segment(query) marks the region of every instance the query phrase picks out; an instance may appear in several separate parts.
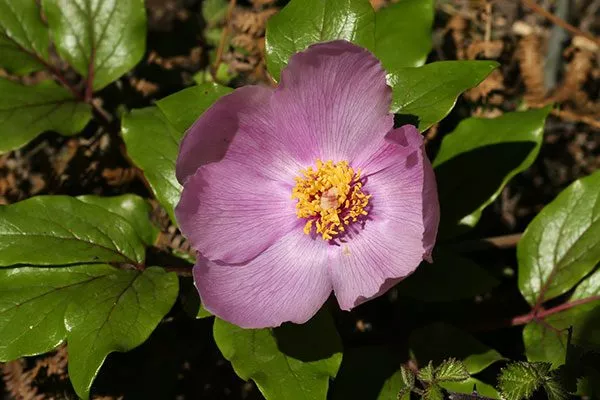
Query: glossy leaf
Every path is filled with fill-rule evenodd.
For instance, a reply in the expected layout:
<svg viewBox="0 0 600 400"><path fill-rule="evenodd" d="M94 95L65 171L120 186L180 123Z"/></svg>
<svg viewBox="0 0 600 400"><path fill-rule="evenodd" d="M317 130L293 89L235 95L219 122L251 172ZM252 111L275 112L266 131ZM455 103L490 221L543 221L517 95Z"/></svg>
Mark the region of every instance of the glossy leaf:
<svg viewBox="0 0 600 400"><path fill-rule="evenodd" d="M115 351L124 352L137 347L147 339L166 313L170 310L176 299L178 291L178 279L174 273L166 273L162 268L152 267L142 272L121 270L105 279L96 280L90 283L86 291L80 292L77 301L70 302L65 315L69 356L69 376L77 394L87 399L92 382L108 354Z"/></svg>
<svg viewBox="0 0 600 400"><path fill-rule="evenodd" d="M54 83L49 81L32 86L25 86L15 82L0 78L0 153L16 149L26 144L44 131L55 131L64 135L71 135L79 133L91 118L91 112L88 105L77 102L70 92Z"/></svg>
<svg viewBox="0 0 600 400"><path fill-rule="evenodd" d="M543 209L529 225L518 245L517 252L519 267L518 281L520 290L530 304L551 299L564 293L570 289L594 268L600 260L600 173L596 172L592 175L575 182L566 189L552 202Z"/></svg>
<svg viewBox="0 0 600 400"><path fill-rule="evenodd" d="M382 9L376 13L375 22L375 43L374 52L382 62L386 70L391 71L401 67L418 67L424 64L432 46L432 29L434 13L434 0L403 0Z"/></svg>
<svg viewBox="0 0 600 400"><path fill-rule="evenodd" d="M266 41L266 57L268 69L274 79L279 80L281 70L286 66L291 55L305 49L311 44L339 39L344 39L370 49L374 49L374 29L375 13L367 0L291 0L279 13L270 18L267 24Z"/></svg>
<svg viewBox="0 0 600 400"><path fill-rule="evenodd" d="M352 348L345 351L340 369L333 383L331 396L332 400L365 399L384 400L395 399L399 392L404 391L405 395L401 400L408 400L410 390L414 384L415 375L408 371L404 380L401 368L402 355L385 346L366 346L364 347Z"/></svg>
<svg viewBox="0 0 600 400"><path fill-rule="evenodd" d="M413 331L410 337L409 342L410 349L413 356L417 361L419 365L431 361L435 364L439 364L448 357L452 357L462 361L470 374L475 374L483 370L495 362L505 359L498 352L484 345L467 333L459 329L443 323L436 323Z"/></svg>
<svg viewBox="0 0 600 400"><path fill-rule="evenodd" d="M482 210L494 201L508 181L517 174L528 168L534 161L539 151L542 141L544 123L551 107L541 109L507 113L495 119L470 118L463 120L453 132L444 137L439 151L433 163L437 179L441 210L440 237L454 236L475 225L479 220Z"/></svg>
<svg viewBox="0 0 600 400"><path fill-rule="evenodd" d="M532 322L525 326L523 333L523 339L525 347L525 352L529 361L537 361L550 362L556 368L565 363L568 340L568 329L572 328L572 343L583 348L594 349L600 348L600 270L596 272L582 282L576 289L568 301L577 305L564 311L545 317L543 322ZM583 300L592 300L581 304Z"/></svg>
<svg viewBox="0 0 600 400"><path fill-rule="evenodd" d="M459 382L444 382L440 383L440 386L447 390L451 392L468 394L472 394L475 387L478 394L493 399L500 399L499 394L495 388L491 385L484 382L476 378L471 377L466 380Z"/></svg>
<svg viewBox="0 0 600 400"><path fill-rule="evenodd" d="M50 351L64 341L66 334L64 319L65 310L70 302L77 299L80 293L87 290L88 285L98 279L103 279L116 272L116 269L107 265L97 264L63 268L55 268L21 267L0 269L0 361L9 361L25 356L40 354Z"/></svg>
<svg viewBox="0 0 600 400"><path fill-rule="evenodd" d="M49 39L48 30L42 21L39 7L35 1L17 0L0 0L0 48L2 52L0 59L0 66L12 73L25 74L44 68L44 62L48 60Z"/></svg>
<svg viewBox="0 0 600 400"><path fill-rule="evenodd" d="M422 263L416 271L396 286L399 295L414 298L426 302L438 302L451 301L474 297L479 294L487 293L501 282L473 261L449 251L436 251L433 256L434 263ZM425 286L429 290L422 290Z"/></svg>
<svg viewBox="0 0 600 400"><path fill-rule="evenodd" d="M87 204L69 196L38 196L7 206L0 206L0 265L5 266L21 264L51 265L90 262L115 262L138 263L143 262L145 255L144 245L132 226L122 217L95 205Z"/></svg>
<svg viewBox="0 0 600 400"><path fill-rule="evenodd" d="M145 51L146 39L146 18L144 0L43 0L42 2L48 21L49 28L58 52L75 70L91 82L94 90L99 90L129 71L140 61Z"/></svg>
<svg viewBox="0 0 600 400"><path fill-rule="evenodd" d="M152 208L146 200L136 195L129 194L111 197L103 197L91 195L78 196L77 199L85 203L96 205L120 216L127 220L132 226L140 238L148 247L155 243L160 231L150 220Z"/></svg>
<svg viewBox="0 0 600 400"><path fill-rule="evenodd" d="M205 110L209 108L217 99L233 91L230 88L213 83L206 83L188 88L166 97L156 102L157 106L163 113L171 125L180 132L185 132Z"/></svg>
<svg viewBox="0 0 600 400"><path fill-rule="evenodd" d="M182 189L175 176L175 164L178 152L179 144L183 134L171 126L161 112L161 111L154 107L134 110L123 118L121 132L126 145L128 154L132 160L143 172L160 204L166 209L173 222L175 223L174 208L179 200Z"/></svg>
<svg viewBox="0 0 600 400"><path fill-rule="evenodd" d="M275 329L246 330L216 318L214 326L214 338L224 357L231 362L236 373L244 380L252 379L267 399L313 399L318 400L326 398L330 379L336 376L342 359L340 339L330 316L322 311L304 325L287 324Z"/></svg>
<svg viewBox="0 0 600 400"><path fill-rule="evenodd" d="M482 81L497 67L498 63L491 61L442 61L428 64L418 68L401 68L393 69L388 75L388 83L393 90L392 112L410 117L416 117L418 121L418 128L422 132L441 120L451 111L455 104L458 96L464 91L477 85ZM399 2L396 6L404 4Z"/></svg>

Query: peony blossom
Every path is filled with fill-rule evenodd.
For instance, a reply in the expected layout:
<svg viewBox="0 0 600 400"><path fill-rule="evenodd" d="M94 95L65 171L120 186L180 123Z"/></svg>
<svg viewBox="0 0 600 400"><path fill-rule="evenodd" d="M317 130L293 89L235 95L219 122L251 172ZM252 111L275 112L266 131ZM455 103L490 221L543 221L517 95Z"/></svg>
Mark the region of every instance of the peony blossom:
<svg viewBox="0 0 600 400"><path fill-rule="evenodd" d="M367 50L345 41L334 41L314 45L292 57L282 74L279 86L274 89L258 86L243 87L220 99L195 122L182 141L176 167L177 177L184 187L176 214L181 230L198 253L198 261L194 268L194 280L205 308L220 318L245 328L275 327L285 322L304 323L318 311L333 291L341 309L347 310L383 294L395 284L412 273L424 259L430 261L439 222L439 208L434 172L424 151L422 137L413 125L393 129L394 117L390 114L391 90L386 83L386 74L377 58Z"/></svg>

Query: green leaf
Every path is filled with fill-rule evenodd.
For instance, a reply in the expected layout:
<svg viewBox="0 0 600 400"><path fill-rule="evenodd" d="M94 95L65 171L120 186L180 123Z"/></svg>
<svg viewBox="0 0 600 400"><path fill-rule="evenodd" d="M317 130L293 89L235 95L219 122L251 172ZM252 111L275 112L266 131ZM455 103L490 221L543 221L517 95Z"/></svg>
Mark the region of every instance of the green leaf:
<svg viewBox="0 0 600 400"><path fill-rule="evenodd" d="M174 273L167 273L160 267L150 267L142 273L135 271L119 271L106 279L97 280L91 283L85 292L79 293L78 299L68 306L65 317L69 355L69 376L77 394L87 399L92 382L108 354L115 351L126 352L138 346L148 338L166 313L170 310L176 299L178 291L178 279Z"/></svg>
<svg viewBox="0 0 600 400"><path fill-rule="evenodd" d="M43 82L34 86L25 86L15 82L0 78L0 153L2 153L16 149L24 145L44 131L55 131L64 135L78 134L92 117L89 105L77 102L70 92L51 81Z"/></svg>
<svg viewBox="0 0 600 400"><path fill-rule="evenodd" d="M204 0L201 5L202 9L202 15L208 26L214 26L219 24L224 21L227 13L228 5L228 0Z"/></svg>
<svg viewBox="0 0 600 400"><path fill-rule="evenodd" d="M409 339L409 343L411 352L419 364L430 361L430 360L437 364L441 362L448 357L452 357L462 361L470 374L475 374L483 370L495 362L505 359L498 352L481 343L467 333L455 327L441 323L436 323L413 331Z"/></svg>
<svg viewBox="0 0 600 400"><path fill-rule="evenodd" d="M366 399L383 400L396 399L400 392L402 400L408 400L408 394L414 385L415 378L413 373L399 364L403 356L392 349L384 346L366 346L348 349L344 351L341 367L333 383L331 394L332 400Z"/></svg>
<svg viewBox="0 0 600 400"><path fill-rule="evenodd" d="M69 196L38 196L7 206L0 206L0 265L7 266L17 264L51 265L90 262L113 262L140 263L144 261L145 249L143 244L132 226L122 217L95 205L87 204Z"/></svg>
<svg viewBox="0 0 600 400"><path fill-rule="evenodd" d="M473 296L485 293L489 291L501 282L473 261L452 252L437 250L433 256L434 263L422 263L416 271L396 286L399 295L414 298L426 302L443 302L475 297Z"/></svg>
<svg viewBox="0 0 600 400"><path fill-rule="evenodd" d="M542 141L544 122L552 107L548 106L542 109L507 113L495 119L470 118L463 120L453 132L444 137L438 154L433 164L437 179L441 210L440 237L454 236L475 225L479 220L482 210L494 201L510 179L530 166L538 154ZM456 197L460 192L460 202Z"/></svg>
<svg viewBox="0 0 600 400"><path fill-rule="evenodd" d="M402 364L400 370L402 381L404 384L404 386L409 388L411 391L415 384L415 376L412 370L403 365Z"/></svg>
<svg viewBox="0 0 600 400"><path fill-rule="evenodd" d="M551 372L542 383L543 387L547 394L548 400L566 400L570 398L569 394L567 392L562 385L559 375L556 373L552 374Z"/></svg>
<svg viewBox="0 0 600 400"><path fill-rule="evenodd" d="M443 392L441 388L438 384L432 384L426 389L423 395L423 400L444 400L444 396Z"/></svg>
<svg viewBox="0 0 600 400"><path fill-rule="evenodd" d="M457 360L453 358L445 360L436 368L434 373L436 381L457 381L459 382L468 379L470 375L465 365L462 361Z"/></svg>
<svg viewBox="0 0 600 400"><path fill-rule="evenodd" d="M0 0L0 48L2 52L0 59L0 66L12 73L25 74L44 68L44 62L48 60L49 36L48 31L42 21L39 7L35 1L19 0ZM4 92L0 88L0 93Z"/></svg>
<svg viewBox="0 0 600 400"><path fill-rule="evenodd" d="M527 228L517 247L519 266L518 282L520 291L530 304L546 301L565 293L593 269L600 260L600 171L592 175L574 182L540 212Z"/></svg>
<svg viewBox="0 0 600 400"><path fill-rule="evenodd" d="M492 61L444 61L431 63L418 68L405 68L393 69L388 76L388 84L393 88L392 112L403 115L418 117L418 129L422 132L441 120L451 111L455 104L458 96L464 91L477 85L487 77L499 64ZM394 6L399 6L405 3L403 1ZM411 39L404 43L413 43ZM403 54L398 52L393 54Z"/></svg>
<svg viewBox="0 0 600 400"><path fill-rule="evenodd" d="M305 49L311 44L339 39L345 39L366 48L374 48L374 30L375 13L367 0L291 0L279 13L270 18L267 24L266 39L266 57L268 69L275 80L279 80L281 71L287 64L290 57L294 54Z"/></svg>
<svg viewBox="0 0 600 400"><path fill-rule="evenodd" d="M434 0L403 0L382 9L375 14L375 43L374 52L381 61L388 72L401 67L418 67L424 64L432 46L432 29L434 13Z"/></svg>
<svg viewBox="0 0 600 400"><path fill-rule="evenodd" d="M214 316L204 308L200 301L200 297L192 279L184 279L181 280L180 294L179 297L181 301L183 309L190 318L201 319ZM192 268L190 265L190 271Z"/></svg>
<svg viewBox="0 0 600 400"><path fill-rule="evenodd" d="M146 14L143 0L43 0L42 4L48 20L48 25L59 55L70 63L73 68L91 82L94 90L101 89L133 68L141 59L145 51L146 41Z"/></svg>
<svg viewBox="0 0 600 400"><path fill-rule="evenodd" d="M514 362L502 369L500 374L498 383L503 399L510 400L516 400L527 399L532 396L535 391L542 385L545 374L549 373L550 365L546 363L540 363Z"/></svg>
<svg viewBox="0 0 600 400"><path fill-rule="evenodd" d="M146 200L136 195L130 194L111 197L103 197L91 195L78 196L77 199L85 203L96 205L120 216L127 220L132 226L140 238L147 246L151 246L155 243L160 231L150 220L150 215L153 209Z"/></svg>
<svg viewBox="0 0 600 400"><path fill-rule="evenodd" d="M475 378L471 377L466 380L461 382L444 382L440 383L440 386L447 390L451 392L468 394L472 394L474 387L479 395L494 399L500 399L499 394L495 388L491 385L485 383ZM473 397L473 400L477 399Z"/></svg>
<svg viewBox="0 0 600 400"><path fill-rule="evenodd" d="M330 378L336 377L342 358L340 340L330 315L324 312L320 312L304 325L287 324L275 329L246 330L216 318L214 326L214 338L224 357L231 362L236 373L244 380L252 379L267 399L313 399L318 400L326 398Z"/></svg>
<svg viewBox="0 0 600 400"><path fill-rule="evenodd" d="M64 319L65 310L71 301L77 301L80 293L85 291L90 283L113 274L117 270L107 265L97 264L63 268L42 268L30 267L6 268L0 269L0 339L0 361L10 361L21 357L40 354L50 351L64 341L66 334Z"/></svg>
<svg viewBox="0 0 600 400"><path fill-rule="evenodd" d="M577 305L564 311L545 317L543 321L533 321L526 325L523 331L523 339L525 347L525 352L529 361L542 361L551 363L556 368L561 365L565 364L568 339L568 329L572 327L572 343L583 348L591 349L600 347L600 269L583 281L576 289L568 302ZM583 304L578 303L586 299L594 300Z"/></svg>
<svg viewBox="0 0 600 400"><path fill-rule="evenodd" d="M421 382L428 383L433 383L435 380L435 376L432 361L428 361L430 362L425 366L419 369L418 374L417 372L417 377Z"/></svg>
<svg viewBox="0 0 600 400"><path fill-rule="evenodd" d="M163 113L171 125L181 133L185 132L194 123L198 117L216 101L221 97L231 92L231 88L212 83L205 83L199 85L190 87L157 101L156 104Z"/></svg>
<svg viewBox="0 0 600 400"><path fill-rule="evenodd" d="M179 200L182 189L175 176L175 164L178 152L179 144L183 134L171 126L161 112L155 107L134 110L123 117L121 132L126 145L128 154L132 160L143 172L160 204L165 208L173 222L175 222L174 209Z"/></svg>

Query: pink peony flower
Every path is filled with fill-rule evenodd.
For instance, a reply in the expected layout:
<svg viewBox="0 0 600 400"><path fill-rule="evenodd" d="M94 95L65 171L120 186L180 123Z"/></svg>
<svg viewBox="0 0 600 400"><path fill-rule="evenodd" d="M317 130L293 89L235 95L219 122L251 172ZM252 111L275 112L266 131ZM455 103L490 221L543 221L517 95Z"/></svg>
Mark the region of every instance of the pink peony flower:
<svg viewBox="0 0 600 400"><path fill-rule="evenodd" d="M345 41L333 41L314 45L292 57L276 89L254 86L243 87L220 99L195 122L183 140L177 162L177 178L185 187L175 213L180 227L199 254L194 271L194 280L205 308L220 318L245 328L275 327L287 321L303 324L318 311L333 291L341 308L347 310L380 295L414 271L423 259L430 261L439 221L439 207L434 173L423 148L422 137L413 125L393 129L393 115L389 113L391 94L382 65L369 51Z"/></svg>

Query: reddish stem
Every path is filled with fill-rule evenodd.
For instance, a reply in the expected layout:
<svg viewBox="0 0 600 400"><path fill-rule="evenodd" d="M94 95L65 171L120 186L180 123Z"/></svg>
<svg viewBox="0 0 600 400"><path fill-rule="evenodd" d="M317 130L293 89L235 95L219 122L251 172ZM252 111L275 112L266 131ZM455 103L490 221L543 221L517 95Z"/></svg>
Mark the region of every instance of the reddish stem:
<svg viewBox="0 0 600 400"><path fill-rule="evenodd" d="M536 310L535 306L529 313L511 318L493 322L480 324L470 327L472 331L488 331L502 328L518 326L524 325L535 320L541 321L550 316L575 307L595 301L600 301L600 295L596 295L566 303L557 306L546 310L539 308Z"/></svg>

